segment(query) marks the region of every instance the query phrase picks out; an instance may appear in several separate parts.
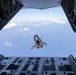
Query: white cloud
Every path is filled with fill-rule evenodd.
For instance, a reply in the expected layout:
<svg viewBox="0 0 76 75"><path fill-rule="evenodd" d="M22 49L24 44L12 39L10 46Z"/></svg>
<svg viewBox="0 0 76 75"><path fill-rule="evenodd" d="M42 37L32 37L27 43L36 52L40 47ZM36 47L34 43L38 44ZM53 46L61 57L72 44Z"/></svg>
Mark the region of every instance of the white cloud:
<svg viewBox="0 0 76 75"><path fill-rule="evenodd" d="M66 24L68 22L65 20L57 19L53 19L50 21L61 24Z"/></svg>
<svg viewBox="0 0 76 75"><path fill-rule="evenodd" d="M5 41L4 45L7 46L11 47L12 45L12 43L6 42Z"/></svg>
<svg viewBox="0 0 76 75"><path fill-rule="evenodd" d="M19 31L28 31L30 29L26 28L19 28L18 32Z"/></svg>
<svg viewBox="0 0 76 75"><path fill-rule="evenodd" d="M16 26L18 25L14 22L11 22L5 26L4 29L8 29Z"/></svg>
<svg viewBox="0 0 76 75"><path fill-rule="evenodd" d="M47 25L50 23L47 21L41 21L36 24L34 25L37 26L41 26L44 25L42 26Z"/></svg>
<svg viewBox="0 0 76 75"><path fill-rule="evenodd" d="M67 22L67 20L57 19L53 19L49 20L41 21L36 21L38 22L34 25L37 26L41 26L44 25L42 26L48 25L52 22L62 24L66 24Z"/></svg>

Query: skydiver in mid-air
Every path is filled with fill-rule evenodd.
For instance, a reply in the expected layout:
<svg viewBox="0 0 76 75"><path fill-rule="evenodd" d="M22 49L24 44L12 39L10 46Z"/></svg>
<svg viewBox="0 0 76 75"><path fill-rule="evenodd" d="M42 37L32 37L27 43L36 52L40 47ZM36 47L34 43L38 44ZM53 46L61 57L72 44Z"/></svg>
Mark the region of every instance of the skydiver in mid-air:
<svg viewBox="0 0 76 75"><path fill-rule="evenodd" d="M32 46L31 50L32 49L35 47L38 49L43 47L44 43L46 47L47 44L45 43L47 42L43 42L38 36L39 35L34 35L34 40L35 44L36 45Z"/></svg>

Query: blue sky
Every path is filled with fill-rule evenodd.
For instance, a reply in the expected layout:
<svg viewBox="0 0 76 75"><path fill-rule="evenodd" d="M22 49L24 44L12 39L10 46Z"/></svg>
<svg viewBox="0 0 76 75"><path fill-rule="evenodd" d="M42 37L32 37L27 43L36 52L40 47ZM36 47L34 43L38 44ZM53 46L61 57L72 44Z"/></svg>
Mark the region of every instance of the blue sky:
<svg viewBox="0 0 76 75"><path fill-rule="evenodd" d="M53 7L55 8L45 9L47 10L31 9L23 9L20 11L18 13L2 30L0 33L0 53L6 56L24 56L28 57L32 56L43 57L66 57L70 55L71 54L75 56L76 50L76 33L73 32L71 27L61 7ZM32 51L31 48L34 44L34 38L33 38L35 34L39 34L38 35L41 39L47 43L47 46L42 47L44 48L38 49L34 48Z"/></svg>

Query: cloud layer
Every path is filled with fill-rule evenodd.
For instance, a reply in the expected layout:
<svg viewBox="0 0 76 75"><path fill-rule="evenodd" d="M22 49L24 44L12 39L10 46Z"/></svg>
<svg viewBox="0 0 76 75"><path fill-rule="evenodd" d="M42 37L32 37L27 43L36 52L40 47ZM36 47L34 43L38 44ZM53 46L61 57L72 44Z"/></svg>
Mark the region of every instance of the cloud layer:
<svg viewBox="0 0 76 75"><path fill-rule="evenodd" d="M36 26L45 25L47 25L52 22L62 24L66 24L67 22L67 20L57 19L52 19L50 20L44 20L40 21L42 20L38 21L34 21L32 22L30 21L26 22L28 21L15 22L14 21L7 24L4 28L4 29L8 29L19 26L20 27L26 25L33 25L31 24L35 23L37 24L33 24ZM26 31L30 29L27 28L21 28L17 31ZM36 22L37 22L38 23L36 23Z"/></svg>

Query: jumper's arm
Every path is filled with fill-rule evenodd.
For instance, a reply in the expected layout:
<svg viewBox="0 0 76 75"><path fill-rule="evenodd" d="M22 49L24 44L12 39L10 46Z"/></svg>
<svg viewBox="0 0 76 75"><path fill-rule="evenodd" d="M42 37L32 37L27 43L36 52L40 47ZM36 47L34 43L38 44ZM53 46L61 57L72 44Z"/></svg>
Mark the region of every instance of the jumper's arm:
<svg viewBox="0 0 76 75"><path fill-rule="evenodd" d="M32 46L31 50L32 49L37 46L36 45Z"/></svg>

